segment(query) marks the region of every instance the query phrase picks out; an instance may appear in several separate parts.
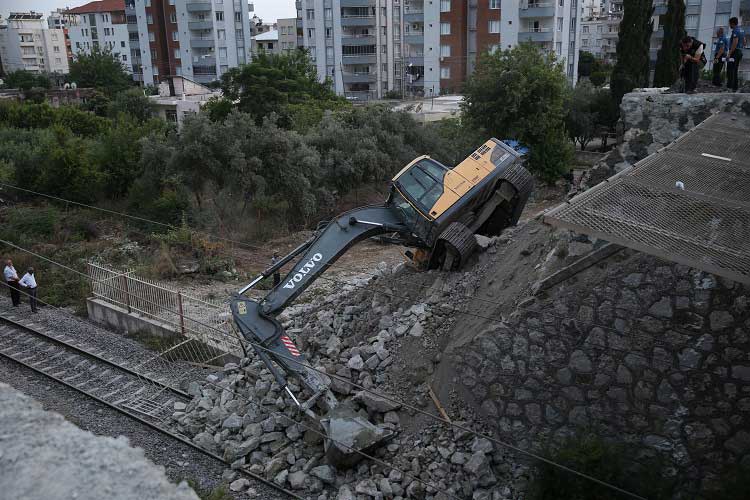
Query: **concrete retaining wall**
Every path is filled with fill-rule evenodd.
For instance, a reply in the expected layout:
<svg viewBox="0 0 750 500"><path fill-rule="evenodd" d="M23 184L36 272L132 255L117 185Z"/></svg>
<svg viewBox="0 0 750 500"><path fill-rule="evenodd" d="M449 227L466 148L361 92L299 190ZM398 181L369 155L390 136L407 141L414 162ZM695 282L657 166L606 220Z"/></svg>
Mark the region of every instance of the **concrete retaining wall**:
<svg viewBox="0 0 750 500"><path fill-rule="evenodd" d="M89 318L96 323L121 333L129 334L144 333L152 336L163 337L176 337L181 335L172 325L154 320L134 313L128 313L127 310L96 298L91 297L87 299L87 310Z"/></svg>

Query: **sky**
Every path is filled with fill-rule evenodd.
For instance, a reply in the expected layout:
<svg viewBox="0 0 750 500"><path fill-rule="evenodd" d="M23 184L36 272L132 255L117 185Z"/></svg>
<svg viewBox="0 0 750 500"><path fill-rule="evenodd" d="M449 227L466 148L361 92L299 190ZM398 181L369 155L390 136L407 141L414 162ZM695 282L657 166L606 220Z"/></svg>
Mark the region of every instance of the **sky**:
<svg viewBox="0 0 750 500"><path fill-rule="evenodd" d="M59 7L75 7L87 3L92 0L0 0L0 14L6 18L11 11L27 11L32 10L38 12L42 12L45 16ZM295 0L251 0L247 3L253 3L255 7L255 13L266 22L272 22L280 18L287 18L296 17Z"/></svg>

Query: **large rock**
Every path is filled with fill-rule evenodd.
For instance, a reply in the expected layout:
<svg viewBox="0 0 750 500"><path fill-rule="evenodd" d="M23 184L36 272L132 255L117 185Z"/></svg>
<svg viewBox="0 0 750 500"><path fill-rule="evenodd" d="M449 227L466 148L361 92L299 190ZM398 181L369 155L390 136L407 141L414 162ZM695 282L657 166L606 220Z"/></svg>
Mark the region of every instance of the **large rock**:
<svg viewBox="0 0 750 500"><path fill-rule="evenodd" d="M335 469L328 465L320 465L322 466L315 467L310 470L311 475L318 478L326 484L334 484L336 477Z"/></svg>
<svg viewBox="0 0 750 500"><path fill-rule="evenodd" d="M370 412L374 412L383 413L395 411L401 407L401 404L394 402L368 391L360 391L355 395L354 399L365 405Z"/></svg>

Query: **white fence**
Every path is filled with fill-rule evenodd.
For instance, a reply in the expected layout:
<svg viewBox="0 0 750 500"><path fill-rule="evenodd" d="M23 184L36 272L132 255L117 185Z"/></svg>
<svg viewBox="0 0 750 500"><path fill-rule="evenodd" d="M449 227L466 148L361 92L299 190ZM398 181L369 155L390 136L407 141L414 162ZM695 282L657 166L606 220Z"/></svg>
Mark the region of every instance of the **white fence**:
<svg viewBox="0 0 750 500"><path fill-rule="evenodd" d="M212 348L225 352L239 355L241 351L239 341L232 327L231 314L227 305L211 301L202 300L172 289L162 283L135 276L132 270L122 271L99 264L88 262L87 268L94 297L124 309L129 313L152 319L168 325L176 332L189 339L196 340ZM194 359L195 362L206 363L205 359Z"/></svg>

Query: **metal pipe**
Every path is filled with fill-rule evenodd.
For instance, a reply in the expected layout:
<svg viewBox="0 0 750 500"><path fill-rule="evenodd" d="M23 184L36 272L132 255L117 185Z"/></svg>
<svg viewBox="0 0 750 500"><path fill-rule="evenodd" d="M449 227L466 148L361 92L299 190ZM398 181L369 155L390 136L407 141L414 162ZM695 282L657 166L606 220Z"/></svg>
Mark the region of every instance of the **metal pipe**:
<svg viewBox="0 0 750 500"><path fill-rule="evenodd" d="M316 237L312 237L298 246L275 264L264 271L247 285L241 289L238 293L242 295L255 286L257 283L270 276L299 254L309 247Z"/></svg>

